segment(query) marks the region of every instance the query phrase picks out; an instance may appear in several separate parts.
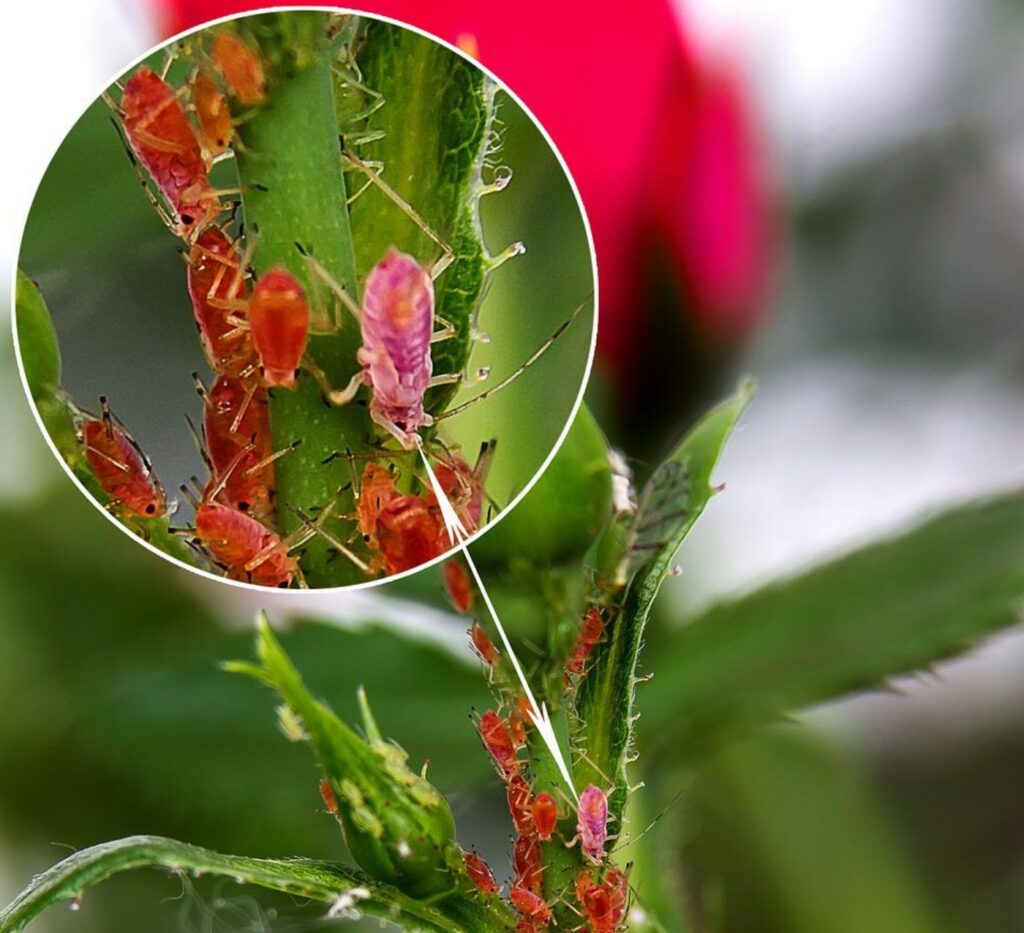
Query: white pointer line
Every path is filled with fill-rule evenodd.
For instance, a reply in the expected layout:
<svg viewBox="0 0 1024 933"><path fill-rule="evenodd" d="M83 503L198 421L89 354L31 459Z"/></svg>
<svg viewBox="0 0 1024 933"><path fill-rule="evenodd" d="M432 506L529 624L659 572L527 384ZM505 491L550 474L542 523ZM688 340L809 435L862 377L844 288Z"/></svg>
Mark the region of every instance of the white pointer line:
<svg viewBox="0 0 1024 933"><path fill-rule="evenodd" d="M432 470L423 448L418 447L435 496L439 504L449 537L453 545L461 549L514 669L521 683L530 706L530 713L534 725L551 754L573 797L578 805L579 799L572 781L567 763L555 735L554 728L545 704L538 705L523 670L467 547L466 540L469 535Z"/></svg>

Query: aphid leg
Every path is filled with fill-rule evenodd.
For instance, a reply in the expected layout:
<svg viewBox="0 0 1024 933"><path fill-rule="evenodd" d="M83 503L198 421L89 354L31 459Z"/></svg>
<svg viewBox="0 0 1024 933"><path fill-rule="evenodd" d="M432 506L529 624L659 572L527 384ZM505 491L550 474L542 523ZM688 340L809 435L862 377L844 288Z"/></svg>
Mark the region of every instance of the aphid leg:
<svg viewBox="0 0 1024 933"><path fill-rule="evenodd" d="M361 308L354 298L349 293L318 260L300 246L300 251L307 266L312 274L327 286L333 295L339 300L343 307L353 315L358 324L361 320ZM341 326L339 321L332 321L335 327Z"/></svg>
<svg viewBox="0 0 1024 933"><path fill-rule="evenodd" d="M515 381L543 356L562 335L575 320L590 300L589 296L585 301L578 305L569 318L562 322L545 342L539 347L512 373L500 382L454 408L445 411L435 416L434 420L439 422L458 414L470 407L502 390Z"/></svg>
<svg viewBox="0 0 1024 933"><path fill-rule="evenodd" d="M261 387L258 382L254 381L248 384L244 397L238 411L229 428L230 433L238 433L239 428L245 416L248 411L256 392Z"/></svg>
<svg viewBox="0 0 1024 933"><path fill-rule="evenodd" d="M309 532L307 536L302 539L303 544L315 535L319 535L340 553L352 562L369 576L373 574L370 567L332 534L324 528L324 523L333 513L345 488L344 486L323 508L315 520L296 508L290 507L292 512L300 519L303 525L292 534Z"/></svg>
<svg viewBox="0 0 1024 933"><path fill-rule="evenodd" d="M364 371L361 369L354 374L343 390L334 388L328 376L308 353L302 356L302 367L315 379L326 401L334 407L341 407L351 402L355 397L360 387L365 384Z"/></svg>
<svg viewBox="0 0 1024 933"><path fill-rule="evenodd" d="M457 373L445 373L432 376L427 387L431 388L442 385L446 385L461 382L463 378L463 373L455 372Z"/></svg>
<svg viewBox="0 0 1024 933"><path fill-rule="evenodd" d="M218 478L217 482L206 494L205 499L209 501L214 501L224 489L229 481L232 475L245 457L253 452L255 448L254 442L251 442L241 448L230 461L222 476Z"/></svg>
<svg viewBox="0 0 1024 933"><path fill-rule="evenodd" d="M258 474L265 468L290 452L298 448L303 440L299 438L287 446L268 455L244 471L242 475L245 477L251 477Z"/></svg>
<svg viewBox="0 0 1024 933"><path fill-rule="evenodd" d="M457 333L457 329L455 325L436 314L434 320L440 324L442 328L432 333L430 340L431 345L437 343L453 338Z"/></svg>
<svg viewBox="0 0 1024 933"><path fill-rule="evenodd" d="M441 249L442 255L431 266L431 278L436 280L455 258L454 249L432 229L416 210L385 181L349 149L343 153L343 158L353 166L364 173L372 184L379 188L419 229Z"/></svg>
<svg viewBox="0 0 1024 933"><path fill-rule="evenodd" d="M525 253L527 247L520 241L511 244L495 256L490 257L488 264L488 271L492 271L502 265L509 260Z"/></svg>

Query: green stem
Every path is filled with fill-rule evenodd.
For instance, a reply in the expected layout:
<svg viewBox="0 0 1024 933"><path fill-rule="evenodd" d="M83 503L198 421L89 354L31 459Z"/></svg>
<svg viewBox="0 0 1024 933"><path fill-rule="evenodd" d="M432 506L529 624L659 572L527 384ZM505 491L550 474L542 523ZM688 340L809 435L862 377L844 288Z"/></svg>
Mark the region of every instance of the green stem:
<svg viewBox="0 0 1024 933"><path fill-rule="evenodd" d="M254 264L258 273L283 265L305 285L317 317L316 296L326 293L321 284L313 282L297 243L353 295L358 294L345 185L341 170L331 55L321 49L308 65L272 87L267 104L239 127L240 143L237 158L247 237L255 243ZM275 446L282 449L301 437L301 445L276 462L279 527L287 533L301 522L293 510L316 514L352 478L345 460L323 463L333 452L365 447L370 427L365 408L355 403L341 408L328 408L314 379L304 372L295 391L272 390L270 416ZM360 344L358 329L346 318L337 333L310 337L309 352L335 386L344 386L357 369L356 352ZM342 559L333 559L327 542L315 538L306 548L301 565L311 586L341 585L366 579L357 567ZM340 514L351 508L351 493L344 494L335 511Z"/></svg>

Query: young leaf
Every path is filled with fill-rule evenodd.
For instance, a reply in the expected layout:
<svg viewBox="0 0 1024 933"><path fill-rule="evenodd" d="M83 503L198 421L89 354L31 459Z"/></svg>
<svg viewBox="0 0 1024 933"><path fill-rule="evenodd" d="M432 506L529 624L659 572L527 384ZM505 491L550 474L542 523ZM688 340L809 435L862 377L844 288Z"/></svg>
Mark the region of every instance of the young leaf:
<svg viewBox="0 0 1024 933"><path fill-rule="evenodd" d="M1024 600L1024 492L956 508L896 537L872 544L796 577L773 584L740 599L718 605L676 630L659 645L659 667L664 671L644 693L645 726L656 736L677 746L712 739L728 731L771 720L791 710L882 684L886 678L918 670L973 647L986 635L1019 621Z"/></svg>
<svg viewBox="0 0 1024 933"><path fill-rule="evenodd" d="M0 933L16 933L48 908L66 900L77 906L87 890L117 873L136 868L165 868L176 874L190 873L215 875L329 904L327 916L341 918L364 914L400 924L403 930L427 933L451 933L464 929L433 907L414 900L386 884L379 883L355 869L335 863L301 859L258 859L222 854L173 840L154 836L136 836L80 850L34 878L30 884L0 915Z"/></svg>
<svg viewBox="0 0 1024 933"><path fill-rule="evenodd" d="M753 385L749 382L742 384L736 394L703 417L652 476L642 493L621 560L625 562L627 584L607 623L608 639L598 646L577 698L579 725L577 740L586 755L576 770L579 783L613 784L609 805L614 819L621 819L628 791L626 767L632 744L637 663L650 607L668 571L676 551L714 493L710 483L712 470L731 431L753 395Z"/></svg>

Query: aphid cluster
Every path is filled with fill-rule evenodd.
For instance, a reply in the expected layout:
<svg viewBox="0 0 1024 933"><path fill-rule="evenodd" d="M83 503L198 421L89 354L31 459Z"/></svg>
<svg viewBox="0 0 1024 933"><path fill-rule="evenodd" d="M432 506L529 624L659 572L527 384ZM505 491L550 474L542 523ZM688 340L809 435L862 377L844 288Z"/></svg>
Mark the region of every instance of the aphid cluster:
<svg viewBox="0 0 1024 933"><path fill-rule="evenodd" d="M584 920L579 928L599 933L612 933L622 927L628 904L628 876L607 860L608 826L608 800L605 791L592 784L583 789L575 806L562 789L539 790L529 778L528 766L519 753L528 744L528 727L533 722L528 701L503 667L503 657L478 621L468 630L472 646L485 667L500 704L498 710L489 709L478 718L477 727L481 740L505 786L507 805L515 833L512 855L514 873L508 884L508 900L519 916L517 933L537 933L553 924L555 905L564 904ZM601 611L594 605L585 612L575 646L567 662L564 675L570 686L585 673L587 658L605 634ZM574 879L546 877L544 847L550 845L574 845L578 842L588 867ZM462 560L456 557L443 567L443 582L454 607L469 614L475 602L473 586ZM465 853L465 871L482 896L497 896L501 891L491 871L478 852ZM569 840L558 829L572 826L575 818L575 835Z"/></svg>
<svg viewBox="0 0 1024 933"><path fill-rule="evenodd" d="M316 535L368 576L403 572L442 555L451 547L438 501L419 469L419 450L428 451L438 480L467 531L474 532L486 521L484 486L495 443L486 443L472 468L434 429L434 424L463 410L468 402L440 414L427 411L424 399L430 388L463 380L462 373L433 374L432 346L454 335L457 329L435 315L434 282L453 261L455 253L382 178L382 166L366 164L348 147L341 152L343 165L367 176L365 187L381 190L441 251L430 265L392 247L367 273L359 301L297 243L293 270L280 266L257 273L251 266L259 232L242 233L235 196L242 190L213 187L211 169L240 145L237 127L272 100L274 81L260 54L229 23L189 39L190 72L179 88L168 80L174 54L160 74L143 64L120 87L119 99L106 98L150 200L169 230L180 240L186 264L186 284L195 324L212 379L194 376L204 409L195 433L209 476L181 490L196 512L192 525L181 529L202 562L235 580L280 587L304 583L296 553ZM302 379L314 380L326 405L347 406L365 392L369 416L382 435L365 451L336 453L352 462L353 513L339 508L340 494L306 514L277 502L276 461L301 444L302 437L289 438L276 450L270 423L273 393L294 391ZM142 452L121 425L105 414L100 434L83 416L82 445L102 487L121 516L165 514L167 500ZM336 330L347 311L357 319L361 340L354 364L359 368L347 386L335 387L309 352L309 333L323 321ZM471 401L489 396L525 371L568 325L569 320L511 376ZM291 508L300 523L288 536L281 532L281 508ZM450 582L456 606L467 609L465 587L453 576ZM523 249L518 243L488 262L490 270ZM317 304L325 297L334 303L326 311Z"/></svg>

